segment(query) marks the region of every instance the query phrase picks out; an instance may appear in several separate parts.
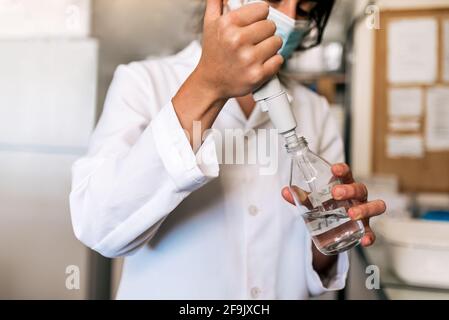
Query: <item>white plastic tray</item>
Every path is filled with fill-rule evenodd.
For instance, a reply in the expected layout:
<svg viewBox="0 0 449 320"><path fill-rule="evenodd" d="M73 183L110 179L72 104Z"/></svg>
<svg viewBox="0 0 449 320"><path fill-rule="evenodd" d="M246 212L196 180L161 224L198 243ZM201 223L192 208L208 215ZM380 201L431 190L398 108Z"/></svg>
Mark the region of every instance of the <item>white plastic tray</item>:
<svg viewBox="0 0 449 320"><path fill-rule="evenodd" d="M408 284L412 285L428 287L449 289L449 223L445 222L437 222L420 220L408 218L403 219L386 217L376 222L376 230L384 239L387 245L390 266L392 270L400 279Z"/></svg>

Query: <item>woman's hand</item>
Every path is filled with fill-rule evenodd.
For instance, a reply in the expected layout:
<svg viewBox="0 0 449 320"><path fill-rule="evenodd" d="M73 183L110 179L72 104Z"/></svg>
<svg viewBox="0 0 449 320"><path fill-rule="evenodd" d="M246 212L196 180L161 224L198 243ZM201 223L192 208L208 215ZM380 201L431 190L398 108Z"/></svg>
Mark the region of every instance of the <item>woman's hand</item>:
<svg viewBox="0 0 449 320"><path fill-rule="evenodd" d="M224 105L229 98L245 96L251 93L277 73L285 60L277 53L282 46L282 38L275 36L276 27L274 22L267 20L270 6L266 3L256 3L247 5L227 13L223 14L223 0L208 0L205 14L203 34L202 53L199 63L172 100L173 105L182 126L192 138L193 128L193 121L201 122L201 133L210 128Z"/></svg>
<svg viewBox="0 0 449 320"><path fill-rule="evenodd" d="M209 90L215 90L219 98L224 99L243 96L251 93L259 86L268 80L279 71L283 63L283 57L277 53L282 46L282 38L274 35L276 30L275 23L267 19L269 12L269 5L263 2L246 5L236 10L223 14L223 0L208 0L204 22L203 41L203 53L195 72L201 76Z"/></svg>
<svg viewBox="0 0 449 320"><path fill-rule="evenodd" d="M384 201L380 200L368 201L368 191L365 185L354 181L351 170L347 164L337 164L332 167L333 174L343 182L343 185L335 186L332 191L332 194L335 200L353 200L357 205L351 208L350 208L348 213L351 219L356 220L360 220L363 222L365 229L365 235L362 239L361 244L364 246L371 246L375 241L376 237L369 224L370 218L383 214L386 210L386 205Z"/></svg>
<svg viewBox="0 0 449 320"><path fill-rule="evenodd" d="M368 197L368 192L365 185L354 181L351 170L347 164L337 164L332 166L332 171L335 177L339 178L344 183L341 185L334 186L332 190L332 194L335 200L353 200L356 204L354 207L350 208L348 213L351 219L356 220L360 220L363 222L365 229L365 236L361 239L361 244L366 247L372 245L375 241L376 237L369 224L370 218L383 214L386 210L386 204L381 200L367 201ZM305 205L311 205L308 202L307 194L298 188L296 191L301 202ZM294 204L294 201L288 188L283 188L282 193L283 197L290 203Z"/></svg>

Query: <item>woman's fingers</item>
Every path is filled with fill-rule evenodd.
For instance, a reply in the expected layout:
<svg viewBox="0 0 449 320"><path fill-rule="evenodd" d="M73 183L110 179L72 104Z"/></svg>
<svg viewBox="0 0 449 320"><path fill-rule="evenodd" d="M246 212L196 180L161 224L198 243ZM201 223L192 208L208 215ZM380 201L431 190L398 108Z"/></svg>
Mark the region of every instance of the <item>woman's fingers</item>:
<svg viewBox="0 0 449 320"><path fill-rule="evenodd" d="M243 34L246 38L251 40L251 43L255 45L275 35L276 30L276 26L274 22L270 20L262 20L257 22L242 29Z"/></svg>
<svg viewBox="0 0 449 320"><path fill-rule="evenodd" d="M281 37L277 36L273 36L269 38L264 40L258 44L256 46L254 50L255 50L255 55L258 59L260 61L264 62L266 61L277 54L277 53L282 47L283 42Z"/></svg>
<svg viewBox="0 0 449 320"><path fill-rule="evenodd" d="M369 224L369 220L368 219L364 219L363 222L365 230L365 234L361 241L361 245L365 247L367 247L372 245L375 243L376 237L375 233L374 233Z"/></svg>
<svg viewBox="0 0 449 320"><path fill-rule="evenodd" d="M306 206L309 210L313 208L310 202L308 197L308 193L296 186L291 186L293 187L286 187L282 189L282 195L285 200L294 205L296 205L292 192L294 192L296 196L296 198L301 204L302 205Z"/></svg>
<svg viewBox="0 0 449 320"><path fill-rule="evenodd" d="M206 23L217 19L222 15L223 9L223 1L221 0L207 0L205 16L205 19L204 17Z"/></svg>
<svg viewBox="0 0 449 320"><path fill-rule="evenodd" d="M349 184L343 185L338 185L333 188L332 191L333 198L336 200L353 200L351 199L357 200L361 202L366 202L368 198L368 191L365 185L360 183L353 183Z"/></svg>
<svg viewBox="0 0 449 320"><path fill-rule="evenodd" d="M284 58L279 54L276 54L276 55L267 60L263 65L263 71L265 75L265 77L271 77L272 74L276 74L281 68L284 62Z"/></svg>
<svg viewBox="0 0 449 320"><path fill-rule="evenodd" d="M345 184L353 183L354 181L351 169L350 168L347 164L343 163L339 163L332 166L332 172L334 176L338 178Z"/></svg>
<svg viewBox="0 0 449 320"><path fill-rule="evenodd" d="M232 23L242 27L247 26L254 23L258 21L264 20L268 17L269 13L269 5L266 3L260 2L254 3L243 6L241 8L231 11L228 16Z"/></svg>
<svg viewBox="0 0 449 320"><path fill-rule="evenodd" d="M295 205L295 202L292 194L289 187L284 187L282 190L282 195L285 200L291 204Z"/></svg>
<svg viewBox="0 0 449 320"><path fill-rule="evenodd" d="M380 200L374 200L376 201L372 201L359 205L350 208L348 213L351 218L351 219L356 220L368 219L382 214L386 211L386 205L384 201Z"/></svg>

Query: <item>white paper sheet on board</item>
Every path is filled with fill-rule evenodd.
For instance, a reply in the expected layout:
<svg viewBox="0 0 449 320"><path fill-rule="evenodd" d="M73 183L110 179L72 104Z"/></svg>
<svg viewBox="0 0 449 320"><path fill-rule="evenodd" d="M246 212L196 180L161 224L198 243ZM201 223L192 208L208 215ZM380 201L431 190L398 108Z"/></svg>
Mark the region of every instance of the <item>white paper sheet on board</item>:
<svg viewBox="0 0 449 320"><path fill-rule="evenodd" d="M426 146L429 151L449 151L449 87L439 87L437 88L432 88L428 90L427 98L426 131Z"/></svg>
<svg viewBox="0 0 449 320"><path fill-rule="evenodd" d="M424 155L424 140L421 135L415 134L411 135L387 135L387 158L422 158Z"/></svg>
<svg viewBox="0 0 449 320"><path fill-rule="evenodd" d="M443 34L444 49L444 53L443 60L444 58L443 65L443 80L447 82L449 82L449 20L445 20L443 26L444 33Z"/></svg>
<svg viewBox="0 0 449 320"><path fill-rule="evenodd" d="M391 83L431 83L435 82L437 77L438 37L438 24L436 19L430 18L417 18L413 19L408 19L398 20L390 23L388 31L388 78Z"/></svg>
<svg viewBox="0 0 449 320"><path fill-rule="evenodd" d="M389 90L389 113L390 117L421 117L423 110L422 105L423 101L422 90L421 88L395 88Z"/></svg>
<svg viewBox="0 0 449 320"><path fill-rule="evenodd" d="M419 119L409 120L404 120L394 119L389 122L389 129L393 131L401 132L410 131L419 131L421 127L421 123L420 123Z"/></svg>

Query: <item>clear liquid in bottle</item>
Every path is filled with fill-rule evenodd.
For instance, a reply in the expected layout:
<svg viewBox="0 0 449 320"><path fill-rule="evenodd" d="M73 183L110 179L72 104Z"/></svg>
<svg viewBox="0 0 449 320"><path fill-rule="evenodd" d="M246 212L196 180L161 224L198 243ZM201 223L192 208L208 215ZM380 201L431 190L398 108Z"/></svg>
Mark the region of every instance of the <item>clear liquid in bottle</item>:
<svg viewBox="0 0 449 320"><path fill-rule="evenodd" d="M331 191L334 186L342 183L338 179L333 176L330 164L310 150L305 139L294 136L289 139L286 146L292 160L290 178L290 190L293 197L299 210L301 205L305 205L309 209L303 216L304 221L317 249L324 254L329 255L337 254L358 245L365 232L363 225L360 221L355 221L349 218L348 211L352 204L350 201L338 201L333 199ZM307 198L306 203L301 203L298 190L301 190L307 194Z"/></svg>

